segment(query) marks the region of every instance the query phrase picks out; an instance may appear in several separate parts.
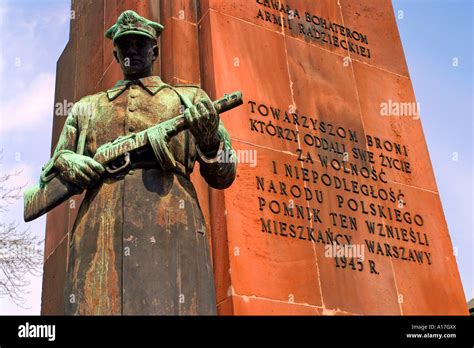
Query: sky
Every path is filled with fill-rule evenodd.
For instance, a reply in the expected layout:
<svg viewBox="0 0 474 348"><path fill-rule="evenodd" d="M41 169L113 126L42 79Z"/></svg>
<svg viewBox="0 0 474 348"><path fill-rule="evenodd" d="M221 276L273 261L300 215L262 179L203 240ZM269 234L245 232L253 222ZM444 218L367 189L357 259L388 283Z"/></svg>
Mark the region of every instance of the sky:
<svg viewBox="0 0 474 348"><path fill-rule="evenodd" d="M420 105L422 124L453 246L457 251L457 261L467 301L474 298L474 247L473 243L474 227L473 152L474 148L473 135L473 30L474 0L392 0L393 5L409 71L417 101Z"/></svg>
<svg viewBox="0 0 474 348"><path fill-rule="evenodd" d="M68 40L69 32L70 2L66 0L10 1L0 0L0 149L3 149L3 157L0 166L0 173L11 173L22 169L21 174L8 183L28 187L37 183L41 168L48 159L50 151L54 101L56 63ZM29 295L23 309L19 308L5 298L0 298L0 314L40 314L42 278L38 277L30 277ZM31 233L44 240L45 228L45 216L27 224L22 221L23 199L11 206L8 213L0 214L0 221L17 221L20 229L30 228Z"/></svg>
<svg viewBox="0 0 474 348"><path fill-rule="evenodd" d="M473 0L393 0L393 5L416 97L421 107L422 123L453 245L457 251L457 260L467 300L474 297L473 258L474 195L473 188L473 75L472 67L473 31ZM30 186L36 183L42 166L48 160L50 151L56 63L68 40L69 32L70 0L0 0L0 147L3 151L0 174L23 170L11 184ZM0 298L0 315L11 314L39 314L41 302L41 277L32 277L25 308L19 308L5 298ZM20 228L30 228L33 234L43 239L45 230L45 217L40 218L26 225L22 219L23 204L21 200L12 205L9 213L0 214L0 221L17 221Z"/></svg>

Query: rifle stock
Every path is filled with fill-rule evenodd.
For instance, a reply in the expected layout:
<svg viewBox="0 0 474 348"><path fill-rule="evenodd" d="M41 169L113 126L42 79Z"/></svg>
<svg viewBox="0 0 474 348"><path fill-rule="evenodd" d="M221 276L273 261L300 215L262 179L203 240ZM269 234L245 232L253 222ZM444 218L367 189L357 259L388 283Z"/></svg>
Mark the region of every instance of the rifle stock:
<svg viewBox="0 0 474 348"><path fill-rule="evenodd" d="M26 223L37 218L51 210L73 196L82 192L83 190L75 185L67 182L59 175L57 175L45 183L38 184L25 190L24 195L24 219ZM124 137L120 137L114 142L102 145L94 156L94 159L104 166L126 153L147 145L148 141L146 134L147 130ZM241 92L237 91L226 95L213 103L219 114L235 108L243 103ZM166 121L166 135L170 138L188 128L183 114Z"/></svg>

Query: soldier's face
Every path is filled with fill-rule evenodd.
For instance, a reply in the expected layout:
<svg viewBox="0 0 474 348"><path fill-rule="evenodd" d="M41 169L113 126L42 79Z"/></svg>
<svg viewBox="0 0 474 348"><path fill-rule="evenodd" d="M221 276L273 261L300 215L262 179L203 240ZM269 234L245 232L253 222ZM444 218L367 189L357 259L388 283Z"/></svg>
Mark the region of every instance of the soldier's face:
<svg viewBox="0 0 474 348"><path fill-rule="evenodd" d="M130 35L125 35L117 39L115 43L114 55L121 66L124 73L128 75L133 74L138 74L151 72L154 60L156 60L159 52L154 40L140 35L128 34Z"/></svg>

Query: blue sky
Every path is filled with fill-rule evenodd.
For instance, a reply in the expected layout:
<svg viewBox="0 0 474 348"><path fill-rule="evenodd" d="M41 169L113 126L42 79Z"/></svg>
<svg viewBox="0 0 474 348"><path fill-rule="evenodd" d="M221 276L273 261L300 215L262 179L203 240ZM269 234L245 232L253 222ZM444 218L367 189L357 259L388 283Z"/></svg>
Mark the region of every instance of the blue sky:
<svg viewBox="0 0 474 348"><path fill-rule="evenodd" d="M469 0L392 0L396 17L403 11L403 17L397 20L407 61L417 100L421 106L422 122L453 244L458 250L457 260L467 299L474 298L473 259L473 122L473 73L472 69L473 27L473 2ZM56 63L68 39L70 0L28 0L12 1L0 0L0 137L0 148L4 149L0 172L11 172L21 168L22 172L15 180L15 184L30 186L36 182L42 165L48 160L50 149ZM0 299L0 314L39 314L41 300L41 277L32 278L26 309L19 308L5 299ZM18 201L8 214L0 214L0 220L20 222L20 228L25 226L22 221L22 202ZM44 238L45 217L28 224L34 234ZM453 66L453 58L458 59L458 66Z"/></svg>
<svg viewBox="0 0 474 348"><path fill-rule="evenodd" d="M54 98L56 63L68 39L70 2L66 0L12 1L0 0L0 146L3 150L3 158L0 167L0 173L9 173L21 169L21 174L14 179L12 184L30 186L36 183L42 166L48 160L51 143L52 117L54 107ZM4 298L0 298L0 314L39 314L41 301L41 277L30 277L30 293L27 298L26 308L19 308ZM43 239L45 230L45 217L40 218L27 225L22 220L23 203L21 199L13 205L9 213L0 214L0 221L17 221L20 228L29 228L32 233Z"/></svg>
<svg viewBox="0 0 474 348"><path fill-rule="evenodd" d="M457 261L467 299L474 298L474 256L473 251L474 217L473 204L474 198L473 183L474 179L473 166L473 55L473 0L392 0L393 5L415 94L421 110L421 119L445 214L454 248L458 250ZM403 19L398 19L399 11L403 11ZM453 65L456 57L459 66Z"/></svg>

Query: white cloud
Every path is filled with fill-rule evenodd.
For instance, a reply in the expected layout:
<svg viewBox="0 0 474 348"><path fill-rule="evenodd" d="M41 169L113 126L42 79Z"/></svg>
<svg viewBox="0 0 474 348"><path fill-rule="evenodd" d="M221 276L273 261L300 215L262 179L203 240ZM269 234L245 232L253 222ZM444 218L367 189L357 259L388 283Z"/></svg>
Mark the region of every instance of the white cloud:
<svg viewBox="0 0 474 348"><path fill-rule="evenodd" d="M19 91L16 98L0 102L0 135L14 130L29 130L37 128L43 122L50 122L53 113L55 80L55 76L50 73L41 73L28 84L24 91Z"/></svg>
<svg viewBox="0 0 474 348"><path fill-rule="evenodd" d="M11 188L18 187L22 189L18 192L22 196L25 189L34 185L38 182L39 176L39 170L35 170L33 166L24 162L16 164L5 163L0 166L0 173L3 175L8 174L12 176L5 182L4 187ZM4 212L0 212L0 221L11 222L15 221L22 223L23 219L23 199L21 198L8 205L8 210Z"/></svg>
<svg viewBox="0 0 474 348"><path fill-rule="evenodd" d="M8 186L24 186L26 185L31 186L37 181L34 174L34 168L29 164L24 163L20 163L13 166L9 166L7 170L2 168L2 174L12 174L18 172L18 175L12 175L8 181Z"/></svg>
<svg viewBox="0 0 474 348"><path fill-rule="evenodd" d="M46 6L23 6L22 1L6 3L0 0L0 28L2 33L0 37L0 85L2 92L0 96L0 145L4 150L4 160L0 167L0 172L13 172L18 169L22 169L21 174L11 180L9 184L29 187L35 184L38 180L43 158L49 154L51 126L53 116L56 60L67 42L70 0L53 1ZM26 297L28 309L18 308L6 298L0 298L0 315L17 314L39 314L41 301L41 277L30 277L32 283L28 288L32 293ZM34 235L44 238L45 226L45 215L27 224L23 223L23 200L21 199L12 204L10 211L0 216L6 220L19 222L20 227L28 227ZM35 147L22 138L34 135ZM13 157L17 151L21 154L22 160L18 163ZM15 58L21 58L21 66L15 66Z"/></svg>

